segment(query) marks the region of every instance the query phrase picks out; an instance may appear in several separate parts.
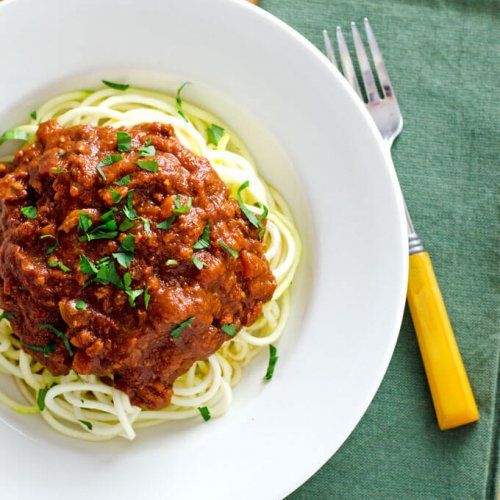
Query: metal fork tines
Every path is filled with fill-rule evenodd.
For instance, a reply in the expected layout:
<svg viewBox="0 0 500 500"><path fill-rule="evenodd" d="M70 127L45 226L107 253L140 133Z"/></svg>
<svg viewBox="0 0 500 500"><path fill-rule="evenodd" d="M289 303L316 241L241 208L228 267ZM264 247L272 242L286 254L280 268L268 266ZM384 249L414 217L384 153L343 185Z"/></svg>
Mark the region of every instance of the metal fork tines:
<svg viewBox="0 0 500 500"><path fill-rule="evenodd" d="M401 132L403 127L403 120L384 61L371 27L366 17L364 23L368 43L382 93L379 93L374 75L360 34L354 22L351 23L352 35L364 90L366 95L366 107L373 119L389 148ZM345 38L339 25L336 29L336 38L341 67L343 75L361 99L365 100L363 96ZM423 251L423 244L416 232L405 203L405 209L408 226L410 253L416 253ZM327 30L323 30L323 35L327 57L339 70L333 46Z"/></svg>

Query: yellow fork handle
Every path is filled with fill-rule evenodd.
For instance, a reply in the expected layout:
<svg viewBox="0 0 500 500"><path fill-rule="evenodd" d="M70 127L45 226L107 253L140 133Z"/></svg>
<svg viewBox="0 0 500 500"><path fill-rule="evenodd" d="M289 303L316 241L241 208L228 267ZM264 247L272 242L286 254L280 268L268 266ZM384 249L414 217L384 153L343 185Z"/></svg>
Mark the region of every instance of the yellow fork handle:
<svg viewBox="0 0 500 500"><path fill-rule="evenodd" d="M407 299L412 317L422 358L435 408L439 429L446 430L477 421L479 417L479 413L447 313L428 252L420 252L410 255L410 267Z"/></svg>

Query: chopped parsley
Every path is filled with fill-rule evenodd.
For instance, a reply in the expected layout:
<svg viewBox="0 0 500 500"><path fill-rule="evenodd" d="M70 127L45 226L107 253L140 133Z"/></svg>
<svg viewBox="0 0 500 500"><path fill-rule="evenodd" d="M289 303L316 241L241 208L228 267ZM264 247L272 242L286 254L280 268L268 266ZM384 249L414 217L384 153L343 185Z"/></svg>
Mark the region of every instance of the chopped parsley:
<svg viewBox="0 0 500 500"><path fill-rule="evenodd" d="M25 216L30 219L35 219L37 215L37 210L36 206L27 206L21 208L21 213Z"/></svg>
<svg viewBox="0 0 500 500"><path fill-rule="evenodd" d="M113 188L110 189L111 193L112 201L115 205L121 201L123 197L121 193Z"/></svg>
<svg viewBox="0 0 500 500"><path fill-rule="evenodd" d="M89 430L92 430L93 428L93 424L90 422L84 420L78 419L79 422L83 425Z"/></svg>
<svg viewBox="0 0 500 500"><path fill-rule="evenodd" d="M148 308L151 296L149 292L148 288L145 288L144 291L144 299L145 309L147 310Z"/></svg>
<svg viewBox="0 0 500 500"><path fill-rule="evenodd" d="M82 230L85 233L79 237L80 242L89 241L100 239L115 239L118 235L118 227L114 215L116 208L114 208L104 213L101 217L97 225L92 228L88 224L90 218L85 214L79 214L79 222L78 229Z"/></svg>
<svg viewBox="0 0 500 500"><path fill-rule="evenodd" d="M128 191L127 196L126 203L123 208L123 212L127 220L123 221L120 225L120 231L125 231L130 228L134 225L132 221L137 219L137 213L133 207L133 203L134 189Z"/></svg>
<svg viewBox="0 0 500 500"><path fill-rule="evenodd" d="M42 388L38 391L37 398L37 405L41 412L45 409L45 400L47 392L53 387L59 384L55 383L57 382L53 382L50 386L43 388Z"/></svg>
<svg viewBox="0 0 500 500"><path fill-rule="evenodd" d="M206 421L210 420L211 416L209 409L206 407L199 407L197 408L201 415L204 421Z"/></svg>
<svg viewBox="0 0 500 500"><path fill-rule="evenodd" d="M178 265L178 261L175 259L168 259L165 263L166 266L171 267Z"/></svg>
<svg viewBox="0 0 500 500"><path fill-rule="evenodd" d="M210 225L211 224L207 223L200 238L193 246L194 250L208 249L210 246Z"/></svg>
<svg viewBox="0 0 500 500"><path fill-rule="evenodd" d="M75 304L76 309L81 310L86 310L87 308L87 304L82 300L80 299L76 301Z"/></svg>
<svg viewBox="0 0 500 500"><path fill-rule="evenodd" d="M187 197L187 199L186 204L181 204L182 199L180 195L178 194L175 199L174 203L174 207L171 212L175 215L180 215L189 212L192 207L192 199L191 197Z"/></svg>
<svg viewBox="0 0 500 500"><path fill-rule="evenodd" d="M48 255L52 254L59 245L58 241L56 237L50 234L40 235L40 239L45 239L49 238L54 240L54 243L48 247L45 253Z"/></svg>
<svg viewBox="0 0 500 500"><path fill-rule="evenodd" d="M54 268L58 267L61 271L65 272L69 272L70 270L71 269L67 266L61 261L52 258L48 260L49 267Z"/></svg>
<svg viewBox="0 0 500 500"><path fill-rule="evenodd" d="M205 265L205 263L200 260L194 253L192 256L192 260L195 266L198 270L202 270Z"/></svg>
<svg viewBox="0 0 500 500"><path fill-rule="evenodd" d="M185 86L191 82L184 82L178 89L176 95L176 101L178 114L187 122L188 122L188 120L183 110L183 106L182 101L181 94Z"/></svg>
<svg viewBox="0 0 500 500"><path fill-rule="evenodd" d="M157 228L163 230L168 230L174 221L176 217L176 215L171 215L169 218L157 224Z"/></svg>
<svg viewBox="0 0 500 500"><path fill-rule="evenodd" d="M73 350L69 341L65 334L51 324L47 323L44 323L39 325L39 329L48 329L52 331L56 336L62 339L65 346L70 356L73 356Z"/></svg>
<svg viewBox="0 0 500 500"><path fill-rule="evenodd" d="M127 268L129 267L134 257L135 245L135 240L133 234L127 234L121 243L120 246L121 251L112 254L113 256L122 267Z"/></svg>
<svg viewBox="0 0 500 500"><path fill-rule="evenodd" d="M232 337L233 337L236 335L237 331L237 325L233 324L224 324L221 326L221 330L228 335Z"/></svg>
<svg viewBox="0 0 500 500"><path fill-rule="evenodd" d="M83 274L95 274L98 272L98 268L84 255L81 255L79 264L80 270Z"/></svg>
<svg viewBox="0 0 500 500"><path fill-rule="evenodd" d="M148 219L144 217L140 217L141 220L143 224L144 230L145 232L149 234L151 231L151 221Z"/></svg>
<svg viewBox="0 0 500 500"><path fill-rule="evenodd" d="M105 80L102 80L102 83L107 86L113 89L118 90L125 91L129 88L129 84L121 84Z"/></svg>
<svg viewBox="0 0 500 500"><path fill-rule="evenodd" d="M119 180L115 182L116 185L121 186L129 186L131 182L131 175L129 174L127 175L126 175Z"/></svg>
<svg viewBox="0 0 500 500"><path fill-rule="evenodd" d="M155 160L141 160L143 161L139 161L135 162L135 165L144 170L151 172L157 172L158 170L158 162Z"/></svg>
<svg viewBox="0 0 500 500"><path fill-rule="evenodd" d="M59 174L65 173L65 169L58 167L56 167L52 169L52 173Z"/></svg>
<svg viewBox="0 0 500 500"><path fill-rule="evenodd" d="M117 133L117 148L119 152L129 152L131 149L131 137L128 133L120 131L118 132Z"/></svg>
<svg viewBox="0 0 500 500"><path fill-rule="evenodd" d="M21 345L25 347L34 351L41 352L45 355L43 356L46 357L56 349L56 345L54 344L49 344L45 346L41 346L24 342L20 339L19 341Z"/></svg>
<svg viewBox="0 0 500 500"><path fill-rule="evenodd" d="M260 226L258 236L261 241L263 237L265 232L266 227L265 229L264 221L267 217L269 212L268 207L259 202L258 201L255 205L263 210L262 211L262 212L258 219Z"/></svg>
<svg viewBox="0 0 500 500"><path fill-rule="evenodd" d="M120 154L111 154L103 159L96 167L99 173L104 180L106 180L106 177L102 168L103 167L109 166L123 159L123 156Z"/></svg>
<svg viewBox="0 0 500 500"><path fill-rule="evenodd" d="M0 136L0 145L2 144L8 140L22 140L26 141L29 137L29 135L26 131L17 129L13 129L7 131Z"/></svg>
<svg viewBox="0 0 500 500"><path fill-rule="evenodd" d="M219 240L218 243L221 247L225 250L235 259L237 259L239 255L238 251L235 250L229 246L221 240Z"/></svg>
<svg viewBox="0 0 500 500"><path fill-rule="evenodd" d="M219 142L224 134L224 128L221 127L215 124L211 124L211 126L210 127L206 129L208 140L208 142L216 146L217 146Z"/></svg>
<svg viewBox="0 0 500 500"><path fill-rule="evenodd" d="M13 319L14 317L11 313L7 312L4 312L0 314L0 320L9 319Z"/></svg>
<svg viewBox="0 0 500 500"><path fill-rule="evenodd" d="M260 227L259 222L255 214L249 209L247 207L243 201L241 196L241 192L249 187L249 182L248 180L239 186L237 193L237 200L240 208L252 225L256 227Z"/></svg>
<svg viewBox="0 0 500 500"><path fill-rule="evenodd" d="M152 140L148 139L145 144L145 145L139 148L140 153L139 156L140 157L154 156L156 153L156 149L152 144L151 146L151 141Z"/></svg>
<svg viewBox="0 0 500 500"><path fill-rule="evenodd" d="M34 112L33 110L30 114L30 117L34 120L38 119L37 118L37 114L36 109Z"/></svg>
<svg viewBox="0 0 500 500"><path fill-rule="evenodd" d="M276 347L271 344L269 346L270 356L267 371L265 377L264 375L264 380L268 381L272 379L277 361L278 360L277 351Z"/></svg>
<svg viewBox="0 0 500 500"><path fill-rule="evenodd" d="M179 338L182 332L186 327L190 327L195 317L193 316L192 316L179 324L179 325L172 330L171 333L172 338L177 339Z"/></svg>

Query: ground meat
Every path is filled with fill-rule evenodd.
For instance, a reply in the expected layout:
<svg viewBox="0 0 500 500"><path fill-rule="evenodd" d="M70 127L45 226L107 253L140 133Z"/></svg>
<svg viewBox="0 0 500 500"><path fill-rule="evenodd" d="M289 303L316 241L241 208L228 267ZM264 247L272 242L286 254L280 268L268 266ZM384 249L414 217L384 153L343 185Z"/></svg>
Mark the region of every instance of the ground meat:
<svg viewBox="0 0 500 500"><path fill-rule="evenodd" d="M229 191L205 158L195 156L180 144L170 126L158 123L144 124L125 131L131 137L130 152L126 143L119 148L116 129L83 125L64 129L52 120L39 125L36 142L17 153L13 165L3 165L0 172L0 306L13 314L12 327L27 351L55 375L65 374L72 368L81 374L99 375L127 393L134 404L151 409L167 406L171 398L173 381L195 362L212 354L230 337L221 328L224 324L251 325L261 313L262 304L271 299L276 283L263 254L258 228L249 222L235 201L229 198ZM102 238L88 240L87 236L101 223L113 219ZM209 248L194 249L209 224ZM82 267L82 256L99 269L99 273ZM116 155L112 164L98 167L109 155ZM120 253L132 258L130 263L119 260ZM146 170L135 163L145 161L150 171ZM36 216L30 211L26 207L36 207Z"/></svg>

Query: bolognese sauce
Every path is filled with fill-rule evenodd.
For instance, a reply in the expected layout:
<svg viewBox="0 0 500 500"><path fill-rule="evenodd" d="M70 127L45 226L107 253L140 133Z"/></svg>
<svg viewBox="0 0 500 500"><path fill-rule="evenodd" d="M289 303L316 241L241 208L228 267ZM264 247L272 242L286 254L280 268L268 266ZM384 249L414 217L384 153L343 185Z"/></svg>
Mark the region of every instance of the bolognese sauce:
<svg viewBox="0 0 500 500"><path fill-rule="evenodd" d="M276 283L265 257L261 239L266 220L251 221L230 196L229 190L205 158L197 156L181 145L170 125L151 123L125 129L84 125L63 128L53 120L39 125L36 142L16 153L12 165L0 165L0 306L11 314L10 322L24 349L55 375L66 374L72 369L81 374L94 374L128 394L135 405L153 409L164 407L170 402L173 381L198 360L207 358L243 326L251 325L261 313L262 305L272 298Z"/></svg>

